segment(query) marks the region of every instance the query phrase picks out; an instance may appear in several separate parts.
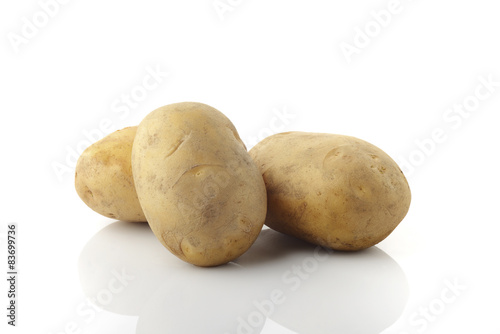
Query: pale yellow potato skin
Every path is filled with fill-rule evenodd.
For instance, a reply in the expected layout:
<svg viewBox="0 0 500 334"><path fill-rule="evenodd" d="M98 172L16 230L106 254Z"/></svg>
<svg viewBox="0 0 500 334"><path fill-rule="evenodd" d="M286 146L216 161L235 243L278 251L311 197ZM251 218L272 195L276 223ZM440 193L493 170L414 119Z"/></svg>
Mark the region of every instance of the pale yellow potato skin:
<svg viewBox="0 0 500 334"><path fill-rule="evenodd" d="M185 261L200 266L214 266L223 264L235 259L245 252L254 242L262 228L266 213L266 191L262 176L250 157L235 128L228 118L216 109L204 104L193 102L183 102L165 106L155 110L145 117L139 126L133 147L132 158L133 173L139 199L149 224L159 241L176 256Z"/></svg>
<svg viewBox="0 0 500 334"><path fill-rule="evenodd" d="M137 129L137 126L122 129L114 132L90 146L82 153L78 160L75 171L75 188L81 199L93 210L104 216L124 221L137 222L145 222L146 219L139 202L136 192L132 174L131 159L132 147Z"/></svg>
<svg viewBox="0 0 500 334"><path fill-rule="evenodd" d="M363 140L353 137L333 134L298 132L286 132L267 137L250 150L250 154L262 173L267 188L268 210L265 224L271 228L315 244L337 250L350 251L360 250L375 245L387 237L404 218L409 209L411 198L408 182L395 161L379 148Z"/></svg>

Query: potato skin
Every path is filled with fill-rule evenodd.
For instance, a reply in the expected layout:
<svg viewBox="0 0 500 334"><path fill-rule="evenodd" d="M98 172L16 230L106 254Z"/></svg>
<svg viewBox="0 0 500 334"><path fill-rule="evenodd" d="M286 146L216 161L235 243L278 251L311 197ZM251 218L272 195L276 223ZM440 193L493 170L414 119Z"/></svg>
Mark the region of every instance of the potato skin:
<svg viewBox="0 0 500 334"><path fill-rule="evenodd" d="M375 245L384 239L392 232L405 216L409 208L411 197L409 186L406 179L398 166L387 154L377 147L367 142L354 137L332 134L297 132L288 132L270 136L263 140L250 150L250 154L262 173L267 188L268 210L265 224L271 228L315 244L339 250L352 251L363 249Z"/></svg>
<svg viewBox="0 0 500 334"><path fill-rule="evenodd" d="M147 219L154 233L163 245L182 260L200 266L214 266L226 263L240 256L252 245L262 228L265 219L267 199L265 187L261 174L253 162L232 123L219 111L207 105L193 102L184 102L169 105L156 109L144 118L139 126L133 147L132 158L133 173L139 199Z"/></svg>
<svg viewBox="0 0 500 334"><path fill-rule="evenodd" d="M146 220L137 196L132 175L131 158L132 147L137 129L137 126L116 131L88 147L81 155L78 160L75 171L75 188L80 198L93 210L104 216L124 221L137 222L145 222Z"/></svg>

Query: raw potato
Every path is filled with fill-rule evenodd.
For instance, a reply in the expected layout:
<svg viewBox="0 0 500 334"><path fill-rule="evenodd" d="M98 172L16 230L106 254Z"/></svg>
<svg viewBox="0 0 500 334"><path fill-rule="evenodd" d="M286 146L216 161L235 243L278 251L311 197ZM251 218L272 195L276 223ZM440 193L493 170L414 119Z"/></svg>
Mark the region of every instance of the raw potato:
<svg viewBox="0 0 500 334"><path fill-rule="evenodd" d="M339 250L351 251L363 249L379 243L391 233L405 216L409 208L411 197L407 181L397 164L384 152L376 146L354 137L330 134L297 132L289 132L273 135L266 138L250 150L250 154L261 171L267 188L268 206L266 225L273 229L319 245Z"/></svg>
<svg viewBox="0 0 500 334"><path fill-rule="evenodd" d="M114 132L90 146L82 153L78 160L75 173L75 188L81 199L93 210L107 217L125 221L140 222L146 221L136 193L132 174L131 161L131 154L133 142L138 127L129 127Z"/></svg>
<svg viewBox="0 0 500 334"><path fill-rule="evenodd" d="M183 260L199 266L215 266L229 262L244 253L255 241L264 223L266 211L266 191L262 176L250 157L233 124L219 111L205 104L188 102L165 105L146 116L139 126L133 147L132 160L133 173L139 199L147 219L155 235L166 248Z"/></svg>

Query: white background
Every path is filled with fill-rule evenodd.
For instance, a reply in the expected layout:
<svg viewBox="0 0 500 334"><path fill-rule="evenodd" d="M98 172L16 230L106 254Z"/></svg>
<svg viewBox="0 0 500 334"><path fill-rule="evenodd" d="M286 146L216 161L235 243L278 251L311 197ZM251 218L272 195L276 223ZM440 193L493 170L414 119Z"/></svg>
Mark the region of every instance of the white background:
<svg viewBox="0 0 500 334"><path fill-rule="evenodd" d="M498 133L500 98L500 26L498 2L491 0L459 1L401 0L397 6L387 1L303 1L223 0L231 9L219 14L210 0L182 1L76 1L47 7L53 16L44 15L39 1L25 0L0 4L1 40L0 84L1 136L1 261L6 262L5 231L8 223L18 223L18 327L10 329L3 314L1 327L11 333L237 333L238 317L246 321L263 322L256 304L268 297L273 290L284 292L284 303L274 304L263 329L253 327L241 333L500 333L498 318L500 296L498 262L499 206ZM239 263L209 270L193 267L178 260L159 244L146 226L116 222L91 211L78 197L73 186L75 152L80 152L89 142L124 126L135 125L154 108L179 101L203 101L228 115L250 148L255 141L275 132L292 130L335 133L356 136L379 146L404 166L413 194L409 214L388 238L368 251L350 254L334 254L322 261L312 257L315 249L267 230ZM131 278L108 304L93 308L88 300L105 296L114 271L124 270ZM163 72L154 88L145 91L141 86L150 70ZM292 285L289 275L294 266L310 271ZM389 9L395 9L382 26L371 13ZM6 313L7 280L2 279L0 304ZM123 94L134 94L139 101L124 109ZM465 103L471 111L460 115L449 108ZM341 50L349 43L357 51L348 58ZM372 37L363 37L359 31L367 28ZM487 89L481 80L497 82Z"/></svg>

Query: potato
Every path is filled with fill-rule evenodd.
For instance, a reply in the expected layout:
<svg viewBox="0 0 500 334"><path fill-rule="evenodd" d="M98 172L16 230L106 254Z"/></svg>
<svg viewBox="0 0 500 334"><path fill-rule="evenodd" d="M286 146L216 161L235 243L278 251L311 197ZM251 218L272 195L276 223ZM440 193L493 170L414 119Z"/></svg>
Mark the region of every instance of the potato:
<svg viewBox="0 0 500 334"><path fill-rule="evenodd" d="M93 210L107 217L125 221L140 222L146 221L136 193L132 174L131 155L133 141L138 127L129 127L117 131L96 142L85 150L78 159L75 172L75 188L81 199Z"/></svg>
<svg viewBox="0 0 500 334"><path fill-rule="evenodd" d="M369 143L350 136L317 133L289 132L267 137L250 150L250 154L261 171L267 188L268 210L265 224L271 228L315 244L339 250L352 251L363 249L379 243L391 233L405 216L409 208L411 196L407 181L397 164L384 151Z"/></svg>
<svg viewBox="0 0 500 334"><path fill-rule="evenodd" d="M205 104L189 102L184 102L165 106L155 110L145 117L139 125L132 152L132 165L134 178L139 199L147 219L155 235L163 245L182 260L200 266L215 266L229 262L244 253L256 239L263 225L266 212L266 191L262 176L250 157L233 124L219 111Z"/></svg>

